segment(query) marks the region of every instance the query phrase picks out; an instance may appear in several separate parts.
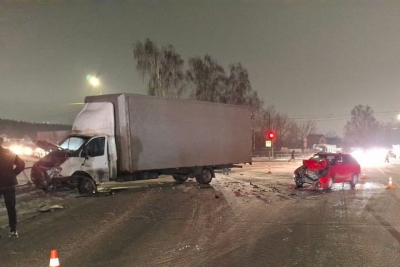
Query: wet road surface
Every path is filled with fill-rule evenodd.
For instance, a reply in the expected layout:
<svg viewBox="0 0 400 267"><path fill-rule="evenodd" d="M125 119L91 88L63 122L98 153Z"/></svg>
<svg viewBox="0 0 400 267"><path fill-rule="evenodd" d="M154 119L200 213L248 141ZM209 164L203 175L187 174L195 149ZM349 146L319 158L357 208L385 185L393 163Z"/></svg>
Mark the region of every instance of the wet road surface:
<svg viewBox="0 0 400 267"><path fill-rule="evenodd" d="M20 235L18 239L5 239L6 229L2 229L0 243L0 266L48 266L50 249L58 249L61 266L399 266L400 258L400 174L400 165L392 164L366 169L367 179L362 179L353 191L349 185L335 184L332 191L326 192L304 189L294 189L291 173L299 163L283 163L259 163L232 171L229 176L218 173L211 186L199 186L193 180L182 184L169 183L149 186L117 193L113 195L90 198L70 198L61 194L49 198L64 205L64 209L46 213L32 213L21 221L19 229ZM391 175L395 187L392 191L385 188ZM272 174L266 174L270 167Z"/></svg>

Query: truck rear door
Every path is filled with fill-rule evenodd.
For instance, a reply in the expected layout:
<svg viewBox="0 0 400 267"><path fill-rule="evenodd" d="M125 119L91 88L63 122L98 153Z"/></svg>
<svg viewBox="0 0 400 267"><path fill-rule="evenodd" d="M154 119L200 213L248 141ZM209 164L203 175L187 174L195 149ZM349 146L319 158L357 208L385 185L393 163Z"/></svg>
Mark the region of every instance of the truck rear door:
<svg viewBox="0 0 400 267"><path fill-rule="evenodd" d="M109 181L110 175L108 159L108 155L107 136L97 136L90 139L83 150L84 156L86 157L81 167L81 170L87 173L97 182L104 182Z"/></svg>

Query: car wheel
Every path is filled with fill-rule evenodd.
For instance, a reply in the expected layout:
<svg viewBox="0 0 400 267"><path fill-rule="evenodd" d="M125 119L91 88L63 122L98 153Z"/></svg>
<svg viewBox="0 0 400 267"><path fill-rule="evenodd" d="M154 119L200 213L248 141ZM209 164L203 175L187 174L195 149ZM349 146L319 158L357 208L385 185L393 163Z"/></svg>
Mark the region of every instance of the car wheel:
<svg viewBox="0 0 400 267"><path fill-rule="evenodd" d="M358 175L356 174L355 173L352 177L351 181L350 182L351 187L354 188L358 181Z"/></svg>
<svg viewBox="0 0 400 267"><path fill-rule="evenodd" d="M295 182L296 188L300 188L303 187L303 182L301 177L300 176L296 176L294 180L295 180Z"/></svg>

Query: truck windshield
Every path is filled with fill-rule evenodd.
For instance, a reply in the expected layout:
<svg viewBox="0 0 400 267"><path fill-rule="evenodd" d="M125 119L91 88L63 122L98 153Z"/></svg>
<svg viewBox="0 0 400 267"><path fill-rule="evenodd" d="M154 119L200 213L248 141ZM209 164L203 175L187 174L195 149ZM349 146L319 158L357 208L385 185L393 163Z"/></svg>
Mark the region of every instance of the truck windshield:
<svg viewBox="0 0 400 267"><path fill-rule="evenodd" d="M78 136L72 136L63 141L59 146L64 149L71 151L77 151L89 138L90 137Z"/></svg>

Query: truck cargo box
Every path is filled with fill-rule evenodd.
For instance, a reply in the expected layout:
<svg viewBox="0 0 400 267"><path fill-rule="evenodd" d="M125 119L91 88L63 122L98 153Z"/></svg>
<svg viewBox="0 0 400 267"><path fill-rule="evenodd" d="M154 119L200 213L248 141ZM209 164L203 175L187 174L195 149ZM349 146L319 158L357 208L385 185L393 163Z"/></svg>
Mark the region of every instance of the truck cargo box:
<svg viewBox="0 0 400 267"><path fill-rule="evenodd" d="M247 107L189 100L162 98L157 97L124 93L120 94L89 96L85 98L85 103L96 102L110 102L114 105L115 123L115 135L118 158L117 164L119 172L132 172L146 170L200 166L247 163L251 163L251 127L250 112Z"/></svg>

